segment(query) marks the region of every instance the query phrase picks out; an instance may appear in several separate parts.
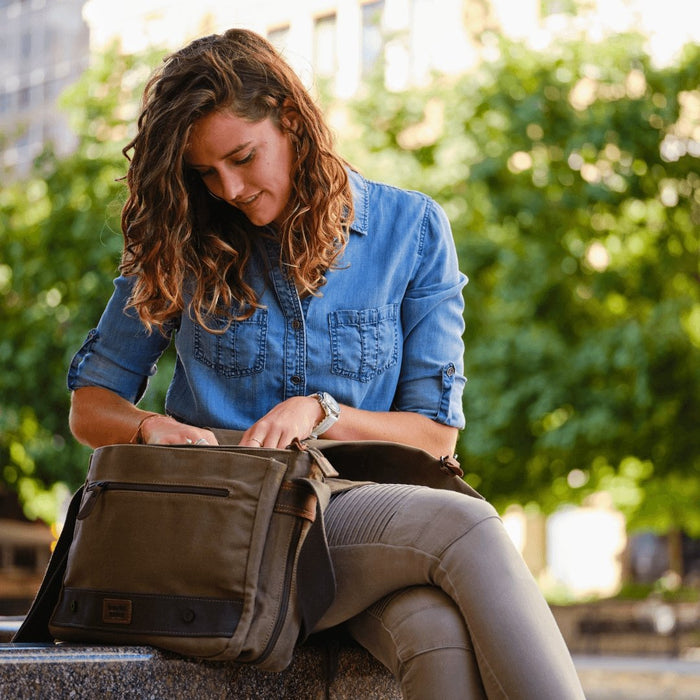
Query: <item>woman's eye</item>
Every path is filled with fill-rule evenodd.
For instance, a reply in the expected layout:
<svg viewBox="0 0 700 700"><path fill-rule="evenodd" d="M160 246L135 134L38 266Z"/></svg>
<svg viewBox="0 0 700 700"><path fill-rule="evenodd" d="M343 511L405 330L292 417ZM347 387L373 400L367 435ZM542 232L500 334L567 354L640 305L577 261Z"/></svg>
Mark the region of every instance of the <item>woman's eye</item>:
<svg viewBox="0 0 700 700"><path fill-rule="evenodd" d="M199 171L199 174L202 179L205 179L210 177L214 174L215 170L207 170L203 171Z"/></svg>
<svg viewBox="0 0 700 700"><path fill-rule="evenodd" d="M244 165L250 162L254 157L255 153L255 149L252 149L248 154L241 158L234 161L235 165Z"/></svg>

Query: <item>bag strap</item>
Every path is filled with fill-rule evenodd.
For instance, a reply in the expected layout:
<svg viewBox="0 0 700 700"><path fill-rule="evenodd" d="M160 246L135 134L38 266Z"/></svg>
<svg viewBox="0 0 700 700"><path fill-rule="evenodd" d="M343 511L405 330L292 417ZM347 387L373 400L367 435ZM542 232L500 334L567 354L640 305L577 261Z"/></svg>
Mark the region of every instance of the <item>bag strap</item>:
<svg viewBox="0 0 700 700"><path fill-rule="evenodd" d="M456 459L450 456L438 458L419 448L389 441L337 441L320 439L311 442L309 448L313 447L322 452L339 473L341 478L361 482L393 483L425 485L432 488L456 491L483 500L482 496L462 478L463 472Z"/></svg>
<svg viewBox="0 0 700 700"><path fill-rule="evenodd" d="M303 484L316 495L316 514L304 541L297 563L297 595L301 619L300 642L306 639L334 600L336 593L336 581L325 531L323 513L329 501L330 491L327 485L312 479L295 479L295 484Z"/></svg>
<svg viewBox="0 0 700 700"><path fill-rule="evenodd" d="M54 639L49 630L48 626L50 617L58 601L68 556L74 533L77 514L79 509L84 487L80 487L71 500L62 530L47 567L42 583L22 624L12 639L12 643L53 643Z"/></svg>

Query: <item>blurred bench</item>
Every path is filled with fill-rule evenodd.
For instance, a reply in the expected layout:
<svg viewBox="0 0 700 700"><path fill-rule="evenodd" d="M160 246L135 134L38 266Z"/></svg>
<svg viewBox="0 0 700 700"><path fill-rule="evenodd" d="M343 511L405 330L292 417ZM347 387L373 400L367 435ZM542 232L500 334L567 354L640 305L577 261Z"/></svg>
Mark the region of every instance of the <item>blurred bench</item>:
<svg viewBox="0 0 700 700"><path fill-rule="evenodd" d="M583 650L589 653L598 653L614 651L625 653L661 653L671 656L679 656L683 647L683 641L686 635L697 635L700 631L698 612L682 614L683 610L670 605L642 603L634 609L618 611L603 607L591 606L578 621L578 634L583 643Z"/></svg>

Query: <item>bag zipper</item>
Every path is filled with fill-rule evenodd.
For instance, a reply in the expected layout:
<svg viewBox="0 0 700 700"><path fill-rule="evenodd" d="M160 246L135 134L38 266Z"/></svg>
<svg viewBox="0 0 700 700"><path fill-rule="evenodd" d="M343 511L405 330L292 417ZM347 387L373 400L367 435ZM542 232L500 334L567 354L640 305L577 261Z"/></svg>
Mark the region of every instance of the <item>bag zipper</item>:
<svg viewBox="0 0 700 700"><path fill-rule="evenodd" d="M230 497L230 489L223 487L210 487L190 485L168 484L157 484L122 482L103 480L89 483L85 490L87 497L76 517L79 521L89 516L102 493L107 490L178 494L210 496L215 497Z"/></svg>
<svg viewBox="0 0 700 700"><path fill-rule="evenodd" d="M292 546L289 547L285 568L282 598L282 603L269 640L264 650L259 656L247 663L259 664L267 659L274 650L275 645L285 622L291 596L290 592L294 570L295 557L303 525L301 518L295 518L294 530L292 536Z"/></svg>

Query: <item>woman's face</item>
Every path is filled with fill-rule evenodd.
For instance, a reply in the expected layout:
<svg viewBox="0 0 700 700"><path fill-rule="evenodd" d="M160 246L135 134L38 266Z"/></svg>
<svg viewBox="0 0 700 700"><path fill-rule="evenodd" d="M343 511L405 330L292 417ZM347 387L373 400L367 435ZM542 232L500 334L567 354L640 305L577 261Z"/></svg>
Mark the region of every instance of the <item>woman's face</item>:
<svg viewBox="0 0 700 700"><path fill-rule="evenodd" d="M196 171L209 191L240 210L254 225L263 226L273 223L280 224L288 204L291 192L291 172L294 154L290 138L270 117L256 123L247 121L229 112L224 111L211 113L194 122L185 156L186 165Z"/></svg>

